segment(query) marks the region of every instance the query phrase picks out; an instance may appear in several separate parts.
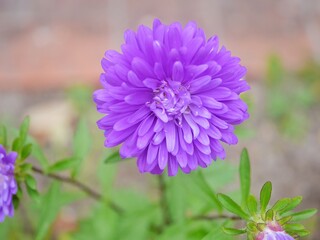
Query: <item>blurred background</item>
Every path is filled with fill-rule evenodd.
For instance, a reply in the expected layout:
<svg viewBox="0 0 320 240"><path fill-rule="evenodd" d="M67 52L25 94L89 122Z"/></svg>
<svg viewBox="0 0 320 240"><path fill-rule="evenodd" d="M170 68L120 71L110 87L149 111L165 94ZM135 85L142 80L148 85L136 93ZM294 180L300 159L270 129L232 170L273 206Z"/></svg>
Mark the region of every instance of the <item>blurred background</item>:
<svg viewBox="0 0 320 240"><path fill-rule="evenodd" d="M305 196L303 206L320 208L320 166L319 162L320 128L320 0L278 0L262 1L248 0L242 1L220 0L165 0L159 1L137 0L53 0L49 1L35 0L0 0L0 121L16 127L25 115L31 115L31 133L43 146L48 147L48 156L63 155L68 151L77 120L85 114L93 135L102 139L102 133L95 128L95 121L100 117L95 111L95 106L91 100L92 91L99 87L100 61L106 49L119 49L123 39L123 33L127 28L136 29L139 24L151 25L153 18L157 17L167 24L177 20L184 24L191 20L196 21L205 31L208 37L217 34L220 38L220 42L242 59L242 64L248 68L247 79L253 89L243 97L249 103L251 118L244 125L237 129L240 140L237 146L227 148L227 161L237 165L242 147L247 146L252 160L253 190L257 195L258 190L265 181L270 180L274 183L274 199L299 195ZM140 176L133 163L120 165L119 176L114 183L118 187L126 187L147 191L151 188L145 180L146 176ZM75 208L69 207L60 220L74 223L72 219L77 215ZM89 179L95 178L95 169L87 168L81 173ZM319 224L313 223L314 235L310 239L320 239ZM98 161L91 153L89 166L98 165ZM102 140L95 147L103 151Z"/></svg>

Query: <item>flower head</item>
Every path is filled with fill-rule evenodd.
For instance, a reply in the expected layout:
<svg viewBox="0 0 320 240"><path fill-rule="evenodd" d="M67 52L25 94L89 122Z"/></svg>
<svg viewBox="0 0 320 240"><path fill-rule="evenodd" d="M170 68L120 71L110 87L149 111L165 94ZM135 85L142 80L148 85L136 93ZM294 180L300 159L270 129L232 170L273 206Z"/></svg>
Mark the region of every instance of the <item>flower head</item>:
<svg viewBox="0 0 320 240"><path fill-rule="evenodd" d="M7 154L6 151L2 145L0 143L0 222L2 222L6 216L12 217L14 213L14 209L12 201L12 196L17 193L17 184L14 175L15 162L17 157L17 153L15 152L11 152Z"/></svg>
<svg viewBox="0 0 320 240"><path fill-rule="evenodd" d="M247 69L239 64L240 59L232 56L226 48L220 47L218 37L214 36L207 40L203 30L197 27L196 23L190 22L184 28L178 22L166 26L156 19L152 29L141 25L136 33L128 29L125 34L125 42L121 47L122 53L111 50L107 51L102 61L102 66L104 70L100 78L103 89L95 91L94 98L98 111L106 115L98 123L99 128L103 130L106 138L105 147L111 147L121 144L120 155L124 158L137 157L137 164L140 172L150 172L154 174L161 174L167 166L169 175L176 175L180 167L186 174L198 167L206 167L218 157L224 159L225 152L221 142L229 144L237 144L237 138L234 134L234 125L239 124L248 118L247 105L239 98L239 94L250 88L243 78Z"/></svg>
<svg viewBox="0 0 320 240"><path fill-rule="evenodd" d="M265 229L257 235L256 240L294 240L294 238L286 233L278 223L274 222L269 222L271 223L268 223Z"/></svg>

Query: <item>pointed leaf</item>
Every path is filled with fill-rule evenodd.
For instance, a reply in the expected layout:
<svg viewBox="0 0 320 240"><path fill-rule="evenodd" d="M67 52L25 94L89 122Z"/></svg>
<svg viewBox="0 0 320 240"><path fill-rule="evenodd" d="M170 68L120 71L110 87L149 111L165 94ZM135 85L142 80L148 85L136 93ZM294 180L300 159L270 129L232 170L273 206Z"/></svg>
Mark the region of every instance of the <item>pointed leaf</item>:
<svg viewBox="0 0 320 240"><path fill-rule="evenodd" d="M303 196L297 196L293 198L292 197L290 203L285 207L283 209L279 210L279 214L283 214L284 213L292 210L298 206L301 202L303 198L301 197Z"/></svg>
<svg viewBox="0 0 320 240"><path fill-rule="evenodd" d="M242 208L234 201L228 196L223 194L218 194L218 198L223 206L229 211L237 215L246 220L247 220L251 217L245 212L244 212Z"/></svg>
<svg viewBox="0 0 320 240"><path fill-rule="evenodd" d="M247 203L247 207L251 216L252 214L253 216L257 214L258 210L258 204L256 199L255 196L251 195L248 198Z"/></svg>
<svg viewBox="0 0 320 240"><path fill-rule="evenodd" d="M37 188L37 184L36 180L33 176L28 174L29 175L26 175L25 181L28 186L29 187L34 190L38 189Z"/></svg>
<svg viewBox="0 0 320 240"><path fill-rule="evenodd" d="M289 198L284 198L279 200L273 205L272 209L276 212L277 212L283 209L288 206L288 205L291 201L291 199Z"/></svg>
<svg viewBox="0 0 320 240"><path fill-rule="evenodd" d="M23 160L27 158L28 158L32 151L32 144L28 144L24 146L21 153L21 159L23 159Z"/></svg>
<svg viewBox="0 0 320 240"><path fill-rule="evenodd" d="M250 162L248 152L246 148L245 147L242 151L240 159L240 168L239 166L240 177L241 197L242 201L241 202L243 207L246 206L246 203L250 193L251 175Z"/></svg>
<svg viewBox="0 0 320 240"><path fill-rule="evenodd" d="M261 211L264 215L265 212L271 197L272 187L272 185L270 181L267 181L263 186L260 192L260 205Z"/></svg>
<svg viewBox="0 0 320 240"><path fill-rule="evenodd" d="M30 122L30 119L28 115L27 117L25 117L21 125L20 124L20 129L19 136L21 140L22 145L24 145L27 138Z"/></svg>
<svg viewBox="0 0 320 240"><path fill-rule="evenodd" d="M240 235L246 233L246 229L242 229L228 228L224 227L223 230L226 234L231 235Z"/></svg>
<svg viewBox="0 0 320 240"><path fill-rule="evenodd" d="M291 216L292 217L291 221L299 221L307 219L311 217L315 214L317 213L317 209L306 209L308 210L304 210L299 212L293 213L287 216Z"/></svg>
<svg viewBox="0 0 320 240"><path fill-rule="evenodd" d="M109 155L108 155L104 161L104 163L114 163L118 162L122 160L120 156L119 151L115 151L113 152Z"/></svg>
<svg viewBox="0 0 320 240"><path fill-rule="evenodd" d="M49 167L48 172L53 173L53 172L57 172L67 170L73 168L77 163L78 165L78 159L75 157L72 157L68 158L58 161Z"/></svg>

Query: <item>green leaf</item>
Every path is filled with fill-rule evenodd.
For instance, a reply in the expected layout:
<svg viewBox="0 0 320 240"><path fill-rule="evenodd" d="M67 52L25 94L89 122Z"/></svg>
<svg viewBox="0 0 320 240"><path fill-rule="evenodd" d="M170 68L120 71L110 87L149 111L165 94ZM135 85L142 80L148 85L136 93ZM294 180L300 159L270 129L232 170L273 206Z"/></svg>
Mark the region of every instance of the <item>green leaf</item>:
<svg viewBox="0 0 320 240"><path fill-rule="evenodd" d="M265 217L267 221L272 221L274 217L274 213L275 214L273 210L271 209L270 209L266 212L266 216Z"/></svg>
<svg viewBox="0 0 320 240"><path fill-rule="evenodd" d="M13 195L12 200L13 205L15 210L18 209L18 208L20 204L20 199L16 196L18 195Z"/></svg>
<svg viewBox="0 0 320 240"><path fill-rule="evenodd" d="M277 222L281 225L283 225L290 221L291 221L292 217L290 216L285 216L287 217L283 217L279 219L277 219Z"/></svg>
<svg viewBox="0 0 320 240"><path fill-rule="evenodd" d="M104 163L115 163L120 161L121 159L119 152L120 151L115 151L113 152L107 156L105 160L104 159Z"/></svg>
<svg viewBox="0 0 320 240"><path fill-rule="evenodd" d="M34 190L38 189L37 188L37 183L34 177L28 174L29 175L26 175L25 181L28 187Z"/></svg>
<svg viewBox="0 0 320 240"><path fill-rule="evenodd" d="M21 137L20 139L19 137L15 139L12 144L12 151L18 152L19 153L21 149L23 144L22 143Z"/></svg>
<svg viewBox="0 0 320 240"><path fill-rule="evenodd" d="M41 206L42 204L41 210L40 217L35 239L37 240L41 240L45 239L45 237L51 225L55 219L57 214L58 214L60 208L60 204L57 200L60 194L60 184L56 182L53 182L53 183L48 191L43 198L41 202Z"/></svg>
<svg viewBox="0 0 320 240"><path fill-rule="evenodd" d="M247 207L249 211L250 214L252 215L256 215L258 211L258 204L256 199L255 196L251 195L248 198L247 203Z"/></svg>
<svg viewBox="0 0 320 240"><path fill-rule="evenodd" d="M42 168L46 171L47 171L49 164L48 160L45 155L43 151L39 145L37 143L33 141L33 144L32 155L40 164Z"/></svg>
<svg viewBox="0 0 320 240"><path fill-rule="evenodd" d="M32 188L26 183L26 187L28 194L32 200L36 201L34 202L39 202L39 195L38 191Z"/></svg>
<svg viewBox="0 0 320 240"><path fill-rule="evenodd" d="M291 221L295 221L294 222L303 220L307 219L311 217L315 214L317 213L317 209L309 209L305 210L298 212L293 213L289 215L286 214L286 216L290 216L292 217Z"/></svg>
<svg viewBox="0 0 320 240"><path fill-rule="evenodd" d="M246 229L242 229L228 228L224 227L223 230L226 234L231 235L240 235L246 233Z"/></svg>
<svg viewBox="0 0 320 240"><path fill-rule="evenodd" d="M260 205L261 211L264 215L265 212L271 197L272 187L272 185L270 181L267 181L263 186L260 192Z"/></svg>
<svg viewBox="0 0 320 240"><path fill-rule="evenodd" d="M5 126L4 125L0 125L0 144L2 144L5 148L7 145L7 131Z"/></svg>
<svg viewBox="0 0 320 240"><path fill-rule="evenodd" d="M237 215L246 220L249 220L250 216L245 212L243 210L239 205L228 196L220 193L219 195L218 193L218 198L223 206L229 211Z"/></svg>
<svg viewBox="0 0 320 240"><path fill-rule="evenodd" d="M87 124L84 118L80 118L74 137L73 142L73 150L74 154L73 155L78 159L76 164L72 172L73 177L77 176L80 170L82 161L86 158L90 151L91 145L91 138Z"/></svg>
<svg viewBox="0 0 320 240"><path fill-rule="evenodd" d="M28 144L24 146L21 153L21 159L23 159L23 160L27 158L31 154L32 150L32 144Z"/></svg>
<svg viewBox="0 0 320 240"><path fill-rule="evenodd" d="M279 200L273 205L272 209L276 212L277 212L283 209L288 206L288 205L291 201L291 199L289 198L284 198Z"/></svg>
<svg viewBox="0 0 320 240"><path fill-rule="evenodd" d="M294 209L295 208L301 203L303 198L301 197L303 196L297 196L293 198L292 197L290 203L285 207L283 209L279 210L279 214L282 214L289 211Z"/></svg>
<svg viewBox="0 0 320 240"><path fill-rule="evenodd" d="M215 192L214 191L209 185L206 180L201 171L198 171L194 180L197 185L203 192L207 194L216 206L219 212L220 211L222 210L222 208L221 204L217 197Z"/></svg>
<svg viewBox="0 0 320 240"><path fill-rule="evenodd" d="M21 140L23 146L27 138L30 122L30 119L28 115L27 117L25 117L21 125L20 124L20 129L19 136Z"/></svg>
<svg viewBox="0 0 320 240"><path fill-rule="evenodd" d="M77 164L78 164L78 159L74 157L70 157L56 162L48 168L48 172L50 173L62 171L66 170L71 169Z"/></svg>
<svg viewBox="0 0 320 240"><path fill-rule="evenodd" d="M250 192L251 177L250 160L248 154L248 152L246 148L245 147L242 151L240 159L240 165L239 169L240 175L240 181L242 204L243 207L246 206L247 200L249 196Z"/></svg>
<svg viewBox="0 0 320 240"><path fill-rule="evenodd" d="M29 170L31 170L33 166L31 165L33 164L25 163L20 166L21 170L23 173L27 173L31 171Z"/></svg>
<svg viewBox="0 0 320 240"><path fill-rule="evenodd" d="M299 230L304 230L305 228L302 224L294 223L289 223L291 224L286 224L284 227L285 231L287 232L291 231L289 232L301 231Z"/></svg>

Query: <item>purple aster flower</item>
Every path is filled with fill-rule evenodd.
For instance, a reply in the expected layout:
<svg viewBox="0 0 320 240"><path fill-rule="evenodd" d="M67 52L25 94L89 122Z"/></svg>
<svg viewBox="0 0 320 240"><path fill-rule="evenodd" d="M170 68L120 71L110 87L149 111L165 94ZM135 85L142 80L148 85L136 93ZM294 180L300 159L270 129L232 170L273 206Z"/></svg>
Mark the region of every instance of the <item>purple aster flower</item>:
<svg viewBox="0 0 320 240"><path fill-rule="evenodd" d="M275 222L271 222L269 223L268 223L266 228L262 232L257 235L256 240L294 240L294 238L285 232L279 224Z"/></svg>
<svg viewBox="0 0 320 240"><path fill-rule="evenodd" d="M203 30L197 27L196 23L190 22L183 28L180 23L165 25L156 19L152 29L142 25L138 29L137 33L130 30L125 32L125 42L121 47L122 53L112 50L107 51L101 63L104 71L99 78L103 88L94 92L94 98L98 111L106 115L98 123L99 128L103 130L106 138L105 147L111 147L121 144L120 155L124 158L137 157L137 164L140 172L149 172L155 174L161 174L167 166L169 176L176 175L180 167L184 173L188 173L198 167L206 167L218 157L222 159L226 156L221 141L230 144L237 144L237 138L234 133L234 125L239 124L248 118L247 105L239 98L239 94L250 88L243 78L247 69L239 64L240 58L232 57L230 52L224 47L219 47L218 37L214 36L207 40Z"/></svg>
<svg viewBox="0 0 320 240"><path fill-rule="evenodd" d="M6 216L12 217L14 213L14 209L12 201L12 196L17 193L17 184L14 175L15 162L17 157L17 153L15 152L11 152L7 154L6 151L2 145L0 143L0 222L2 222Z"/></svg>

